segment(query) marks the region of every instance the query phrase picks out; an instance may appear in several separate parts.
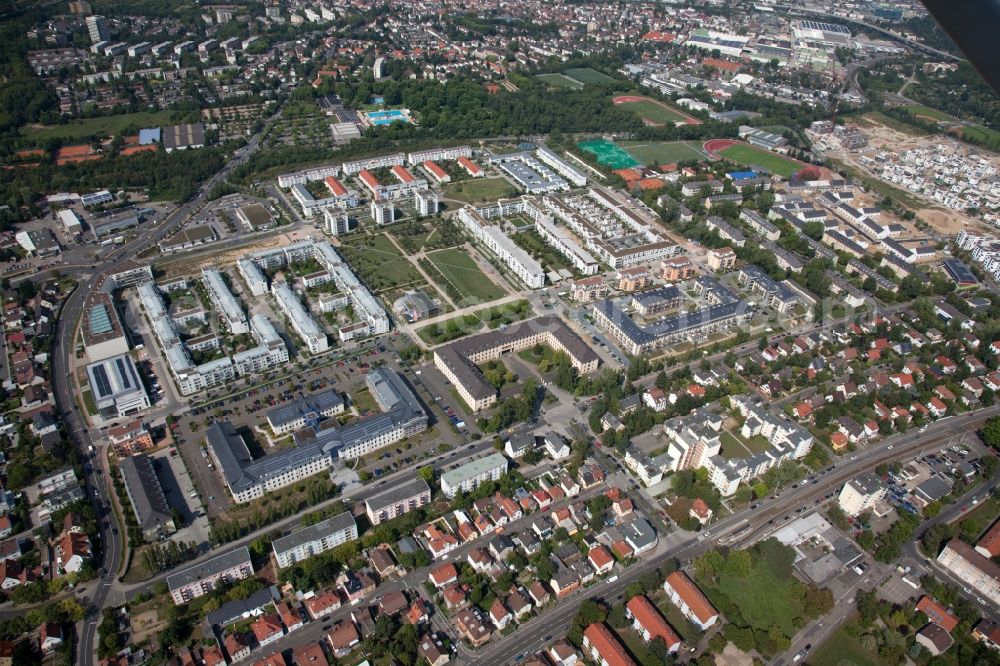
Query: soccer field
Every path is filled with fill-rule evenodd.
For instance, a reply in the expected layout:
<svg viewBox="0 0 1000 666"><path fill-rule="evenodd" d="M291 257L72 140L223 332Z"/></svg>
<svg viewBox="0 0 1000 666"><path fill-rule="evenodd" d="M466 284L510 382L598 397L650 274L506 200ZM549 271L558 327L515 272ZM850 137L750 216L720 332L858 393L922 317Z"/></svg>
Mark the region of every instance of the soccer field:
<svg viewBox="0 0 1000 666"><path fill-rule="evenodd" d="M645 165L650 167L654 162L661 165L693 160L702 160L706 157L696 142L655 142L645 143L629 142L623 143L624 150L635 159Z"/></svg>
<svg viewBox="0 0 1000 666"><path fill-rule="evenodd" d="M803 168L802 164L788 158L745 144L736 144L722 150L719 154L723 157L738 164L762 168L772 173L788 178Z"/></svg>
<svg viewBox="0 0 1000 666"><path fill-rule="evenodd" d="M581 142L578 145L581 149L594 155L599 163L614 169L620 169L633 167L642 162L614 143L603 139L589 141Z"/></svg>
<svg viewBox="0 0 1000 666"><path fill-rule="evenodd" d="M446 249L426 254L428 259L465 298L486 302L492 301L505 296L506 292L488 278L480 269L475 262L464 250L454 249Z"/></svg>
<svg viewBox="0 0 1000 666"><path fill-rule="evenodd" d="M583 88L584 84L579 81L568 77L562 74L551 73L540 74L535 77L553 88L569 88L578 90Z"/></svg>
<svg viewBox="0 0 1000 666"><path fill-rule="evenodd" d="M646 97L631 95L613 97L614 104L634 113L648 123L659 125L683 123L696 124L701 123L697 119L681 111L662 102Z"/></svg>
<svg viewBox="0 0 1000 666"><path fill-rule="evenodd" d="M579 68L575 69L567 69L564 74L584 84L605 84L615 82L615 79L591 68Z"/></svg>

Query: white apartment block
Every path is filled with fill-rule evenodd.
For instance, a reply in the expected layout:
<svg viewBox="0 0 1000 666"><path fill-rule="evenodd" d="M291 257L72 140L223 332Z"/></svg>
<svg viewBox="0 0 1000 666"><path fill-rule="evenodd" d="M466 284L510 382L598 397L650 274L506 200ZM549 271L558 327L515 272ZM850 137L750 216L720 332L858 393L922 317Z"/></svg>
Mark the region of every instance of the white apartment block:
<svg viewBox="0 0 1000 666"><path fill-rule="evenodd" d="M231 292L220 272L214 268L203 268L202 273L203 283L213 303L216 307L230 333L236 335L247 333L249 329L246 316L241 306Z"/></svg>
<svg viewBox="0 0 1000 666"><path fill-rule="evenodd" d="M370 213L373 219L378 226L383 226L395 223L395 211L393 202L387 200L375 199L370 202Z"/></svg>
<svg viewBox="0 0 1000 666"><path fill-rule="evenodd" d="M427 483L420 477L410 482L392 487L365 500L366 513L372 525L377 525L384 521L391 520L423 506L429 503L431 499L431 490Z"/></svg>
<svg viewBox="0 0 1000 666"><path fill-rule="evenodd" d="M277 282L272 284L271 291L280 309L290 321L292 327L312 354L322 353L329 348L327 336L311 314L304 307L298 297L285 282Z"/></svg>
<svg viewBox="0 0 1000 666"><path fill-rule="evenodd" d="M838 497L838 504L845 514L855 517L865 511L874 507L886 495L887 490L878 477L870 473L866 473L846 483Z"/></svg>
<svg viewBox="0 0 1000 666"><path fill-rule="evenodd" d="M452 498L459 492L472 492L481 482L498 480L506 472L508 463L507 458L500 453L494 453L482 458L478 459L451 470L446 471L441 477L440 486L446 497Z"/></svg>
<svg viewBox="0 0 1000 666"><path fill-rule="evenodd" d="M357 525L352 515L348 511L271 541L278 568L286 568L304 560L358 538Z"/></svg>
<svg viewBox="0 0 1000 666"><path fill-rule="evenodd" d="M499 226L493 226L474 206L468 205L461 209L458 216L467 231L493 254L529 288L536 289L544 286L545 274L542 266L507 236Z"/></svg>
<svg viewBox="0 0 1000 666"><path fill-rule="evenodd" d="M414 204L417 211L421 216L429 216L437 214L439 206L439 200L437 195L433 190L427 189L416 190L414 197Z"/></svg>
<svg viewBox="0 0 1000 666"><path fill-rule="evenodd" d="M411 152L407 157L407 161L410 166L415 166L421 164L426 161L457 160L462 157L469 158L472 156L472 150L470 146L466 145L447 148L438 148L421 151Z"/></svg>

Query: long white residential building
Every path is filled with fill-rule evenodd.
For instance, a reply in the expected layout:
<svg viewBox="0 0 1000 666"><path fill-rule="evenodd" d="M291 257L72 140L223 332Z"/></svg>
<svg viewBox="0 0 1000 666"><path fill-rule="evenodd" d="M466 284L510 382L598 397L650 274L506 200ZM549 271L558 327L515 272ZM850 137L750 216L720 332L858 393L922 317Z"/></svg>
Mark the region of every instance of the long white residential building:
<svg viewBox="0 0 1000 666"><path fill-rule="evenodd" d="M486 247L501 261L529 288L537 289L544 286L545 274L540 264L509 238L499 226L492 225L477 208L467 205L459 211L459 218L468 232L478 241Z"/></svg>
<svg viewBox="0 0 1000 666"><path fill-rule="evenodd" d="M570 165L552 151L544 146L537 148L536 154L539 160L551 167L564 178L577 187L584 187L587 183L587 177L575 168Z"/></svg>
<svg viewBox="0 0 1000 666"><path fill-rule="evenodd" d="M284 568L304 560L358 538L357 523L348 511L338 515L306 527L274 540L272 544L278 568Z"/></svg>
<svg viewBox="0 0 1000 666"><path fill-rule="evenodd" d="M394 153L394 154L372 157L343 163L341 167L342 171L345 175L353 175L358 173L364 169L373 169L404 165L406 161L406 155L403 153Z"/></svg>
<svg viewBox="0 0 1000 666"><path fill-rule="evenodd" d="M305 308L299 298L285 282L276 282L271 285L271 290L279 307L288 318L293 328L306 345L310 352L314 354L326 351L329 347L328 340L326 334L313 317Z"/></svg>
<svg viewBox="0 0 1000 666"><path fill-rule="evenodd" d="M203 268L202 275L204 284L212 301L218 310L230 333L236 335L247 333L249 329L246 315L238 301L232 294L221 273L215 268Z"/></svg>
<svg viewBox="0 0 1000 666"><path fill-rule="evenodd" d="M441 476L440 485L446 497L452 498L459 492L471 492L481 483L488 481L496 481L507 471L508 461L504 455L497 452L447 471Z"/></svg>
<svg viewBox="0 0 1000 666"><path fill-rule="evenodd" d="M356 315L365 325L350 324L339 331L341 341L387 333L390 326L388 315L377 299L358 279L347 264L328 241L308 239L278 248L252 253L241 258L238 263L240 272L254 295L262 295L268 291L267 280L262 270L282 267L295 262L311 259L318 261L331 276L338 289L346 296Z"/></svg>
<svg viewBox="0 0 1000 666"><path fill-rule="evenodd" d="M138 285L137 292L151 327L163 351L167 364L182 395L189 395L205 389L225 383L240 375L247 375L262 372L286 363L289 359L288 350L270 320L260 314L251 318L249 331L259 345L231 356L221 358L195 366L176 329L175 321L165 309L157 286L152 281Z"/></svg>
<svg viewBox="0 0 1000 666"><path fill-rule="evenodd" d="M407 158L408 164L412 166L416 166L426 161L453 160L457 160L462 157L469 158L472 156L472 150L469 145L446 148L438 148L421 151L411 152Z"/></svg>

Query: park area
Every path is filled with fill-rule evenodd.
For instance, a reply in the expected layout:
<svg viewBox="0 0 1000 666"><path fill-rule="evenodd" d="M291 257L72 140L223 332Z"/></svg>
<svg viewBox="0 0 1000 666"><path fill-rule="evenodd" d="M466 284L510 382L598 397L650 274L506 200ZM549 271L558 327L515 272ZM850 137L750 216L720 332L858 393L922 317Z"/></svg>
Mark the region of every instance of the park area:
<svg viewBox="0 0 1000 666"><path fill-rule="evenodd" d="M612 100L614 104L637 115L648 125L659 126L670 124L700 124L699 120L671 106L648 97L632 95L615 96Z"/></svg>
<svg viewBox="0 0 1000 666"><path fill-rule="evenodd" d="M367 284L378 293L392 288L409 286L425 282L418 270L407 258L403 256L392 241L384 233L373 236L365 236L342 244L339 248L352 268L362 276Z"/></svg>
<svg viewBox="0 0 1000 666"><path fill-rule="evenodd" d="M737 164L744 166L754 167L786 178L790 178L807 165L803 163L742 142L725 139L708 140L704 145L705 150Z"/></svg>
<svg viewBox="0 0 1000 666"><path fill-rule="evenodd" d="M488 302L503 297L507 293L486 276L467 252L461 249L445 249L426 254L427 258L448 283L460 294L462 302ZM450 294L453 290L447 290Z"/></svg>
<svg viewBox="0 0 1000 666"><path fill-rule="evenodd" d="M499 177L494 178L481 178L446 184L443 188L443 198L469 203L492 201L513 195L518 192L508 181Z"/></svg>

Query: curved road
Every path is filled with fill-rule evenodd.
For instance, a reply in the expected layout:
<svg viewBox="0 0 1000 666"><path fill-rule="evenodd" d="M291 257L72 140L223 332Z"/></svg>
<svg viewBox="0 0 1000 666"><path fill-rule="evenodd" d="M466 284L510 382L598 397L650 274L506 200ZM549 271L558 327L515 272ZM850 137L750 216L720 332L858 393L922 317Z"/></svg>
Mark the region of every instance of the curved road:
<svg viewBox="0 0 1000 666"><path fill-rule="evenodd" d="M85 271L63 270L68 275L78 274L79 286L63 304L54 336L52 375L52 386L57 410L62 416L72 439L83 457L92 444L85 421L81 415L71 386L70 355L75 353L75 331L87 296L95 285L95 276L115 273L130 261L132 257L163 239L207 203L207 194L247 157L259 148L264 130L251 139L225 168L204 183L195 198L179 207L158 225L150 225L133 240L120 248L104 264L88 267ZM81 600L90 599L79 642L78 663L82 666L92 666L95 662L96 636L101 610L106 604L123 557L123 542L128 536L117 528L115 515L110 503L112 490L109 486L108 464L105 455L94 455L94 469L85 476L85 484L92 489L99 518L107 517L107 525L102 519L100 536L103 547L102 573L96 583ZM281 115L280 108L274 118Z"/></svg>

